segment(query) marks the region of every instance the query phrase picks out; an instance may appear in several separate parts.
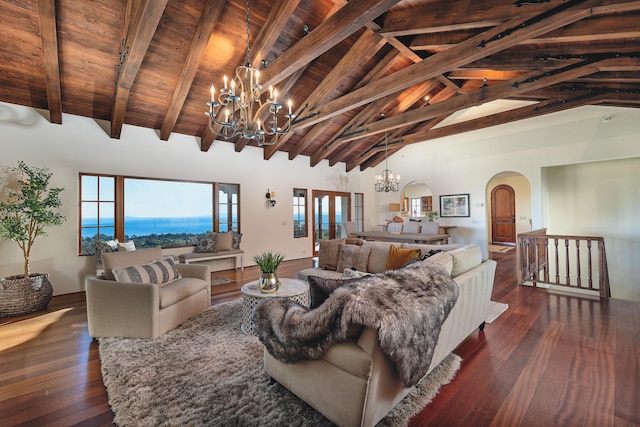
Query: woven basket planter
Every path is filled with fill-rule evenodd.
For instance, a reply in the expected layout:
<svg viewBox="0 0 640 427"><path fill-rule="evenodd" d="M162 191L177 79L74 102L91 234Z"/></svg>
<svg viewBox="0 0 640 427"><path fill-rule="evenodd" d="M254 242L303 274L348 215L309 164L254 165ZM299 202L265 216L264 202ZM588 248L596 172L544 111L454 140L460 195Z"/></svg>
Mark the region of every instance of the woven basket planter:
<svg viewBox="0 0 640 427"><path fill-rule="evenodd" d="M33 273L27 278L22 275L11 276L0 279L0 317L8 317L21 315L36 312L46 309L53 295L53 288L46 273Z"/></svg>

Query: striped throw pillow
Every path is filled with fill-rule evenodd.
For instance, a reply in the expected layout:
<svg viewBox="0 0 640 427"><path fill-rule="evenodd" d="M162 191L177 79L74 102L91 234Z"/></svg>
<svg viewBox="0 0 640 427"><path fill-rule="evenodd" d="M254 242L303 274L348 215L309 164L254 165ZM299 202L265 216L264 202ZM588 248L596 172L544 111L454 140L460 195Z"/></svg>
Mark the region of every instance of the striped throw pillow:
<svg viewBox="0 0 640 427"><path fill-rule="evenodd" d="M163 284L181 278L181 276L177 269L173 259L166 258L157 260L141 265L136 265L124 267L118 267L113 269L113 274L116 281L134 283L157 284Z"/></svg>

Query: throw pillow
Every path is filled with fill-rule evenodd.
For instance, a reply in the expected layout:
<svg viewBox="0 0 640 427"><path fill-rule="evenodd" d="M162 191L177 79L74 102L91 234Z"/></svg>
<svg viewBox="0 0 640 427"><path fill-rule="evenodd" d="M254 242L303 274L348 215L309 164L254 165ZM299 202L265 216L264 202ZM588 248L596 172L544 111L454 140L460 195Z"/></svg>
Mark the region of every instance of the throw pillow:
<svg viewBox="0 0 640 427"><path fill-rule="evenodd" d="M340 244L344 241L341 239L334 239L330 240L319 240L318 261L318 268L329 270L336 270L338 265L339 258L340 252Z"/></svg>
<svg viewBox="0 0 640 427"><path fill-rule="evenodd" d="M222 233L218 233L216 241L216 251L219 251L232 250L232 233L230 232L226 232Z"/></svg>
<svg viewBox="0 0 640 427"><path fill-rule="evenodd" d="M208 233L207 235L199 240L196 247L196 252L201 253L212 253L216 252L216 247L217 233Z"/></svg>
<svg viewBox="0 0 640 427"><path fill-rule="evenodd" d="M339 279L325 278L317 276L308 276L308 281L310 288L311 304L311 308L316 308L324 302L335 289L346 284L359 280L359 278L343 279Z"/></svg>
<svg viewBox="0 0 640 427"><path fill-rule="evenodd" d="M240 246L242 235L243 234L235 231L232 231L232 249L235 250L240 250Z"/></svg>
<svg viewBox="0 0 640 427"><path fill-rule="evenodd" d="M123 243L117 243L117 247L119 252L126 251L134 251L136 250L134 241L131 240Z"/></svg>
<svg viewBox="0 0 640 427"><path fill-rule="evenodd" d="M116 238L115 240L103 241L100 240L94 241L94 252L96 256L96 261L97 265L102 266L102 253L109 253L117 251L118 240Z"/></svg>
<svg viewBox="0 0 640 427"><path fill-rule="evenodd" d="M362 246L341 244L337 269L339 271L343 271L346 269L354 269L362 271L367 271L367 267L370 249L368 246Z"/></svg>
<svg viewBox="0 0 640 427"><path fill-rule="evenodd" d="M181 278L181 277L172 258L160 259L145 264L122 267L115 267L112 271L116 281L132 283L159 284L163 284Z"/></svg>
<svg viewBox="0 0 640 427"><path fill-rule="evenodd" d="M410 261L414 260L419 259L421 254L419 249L404 249L391 245L389 251L388 256L386 261L385 270L395 270L400 268L406 264Z"/></svg>
<svg viewBox="0 0 640 427"><path fill-rule="evenodd" d="M427 258L427 262L438 264L445 268L448 275L451 276L452 271L454 262L453 257L446 252L439 252Z"/></svg>

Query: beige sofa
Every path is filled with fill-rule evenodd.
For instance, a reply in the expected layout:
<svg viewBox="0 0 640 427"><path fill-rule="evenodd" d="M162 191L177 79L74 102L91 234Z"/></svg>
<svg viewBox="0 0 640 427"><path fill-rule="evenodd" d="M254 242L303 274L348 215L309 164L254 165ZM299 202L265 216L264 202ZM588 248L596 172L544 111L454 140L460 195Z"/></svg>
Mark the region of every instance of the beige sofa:
<svg viewBox="0 0 640 427"><path fill-rule="evenodd" d="M264 355L264 369L270 376L339 426L373 426L387 414L411 389L402 386L394 367L381 351L376 330L366 328L347 341L334 345L320 360L307 360L291 364L282 363L266 351ZM423 252L435 249L444 249L446 255L438 254L439 262L444 264L460 288L458 300L442 326L428 373L436 366L477 328L483 329L491 296L497 262L490 260L482 260L480 248L476 246L444 245L426 245L402 244L407 248L420 248ZM365 245L371 245L367 269L376 274L384 268L385 253L393 243L387 242L366 242ZM341 272L313 269L307 269L300 272L298 277L304 279L310 275L320 275L332 277L342 276Z"/></svg>
<svg viewBox="0 0 640 427"><path fill-rule="evenodd" d="M145 264L163 258L162 250L158 247L132 251L107 253L103 253L104 275L87 277L86 284L87 314L89 334L93 337L123 337L156 338L196 314L210 307L211 303L211 291L209 267L205 265L188 265L176 264L177 270L182 277L160 285L152 283L134 283L123 281L116 281L113 272L114 268Z"/></svg>

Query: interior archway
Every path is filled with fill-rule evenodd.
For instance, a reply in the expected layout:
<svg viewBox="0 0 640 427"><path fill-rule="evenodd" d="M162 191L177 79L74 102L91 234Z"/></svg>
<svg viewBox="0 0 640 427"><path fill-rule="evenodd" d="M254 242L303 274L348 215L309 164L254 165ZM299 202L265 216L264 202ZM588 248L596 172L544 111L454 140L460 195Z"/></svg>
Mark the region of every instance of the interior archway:
<svg viewBox="0 0 640 427"><path fill-rule="evenodd" d="M432 199L432 193L430 188L424 181L415 180L406 184L402 189L400 193L400 198L399 202L404 216L418 217L422 215L423 210L433 210L431 203L431 209L424 209L423 204ZM412 199L414 202L414 206L412 206Z"/></svg>
<svg viewBox="0 0 640 427"><path fill-rule="evenodd" d="M514 171L503 171L493 176L486 185L486 196L487 204L486 208L487 222L487 241L491 244L493 240L493 219L494 206L492 206L492 193L495 188L502 186L507 186L513 189L515 200L515 213L514 217L515 227L515 233L512 242L500 242L500 244L515 245L517 235L532 230L532 212L531 189L531 184L529 180L526 176Z"/></svg>

